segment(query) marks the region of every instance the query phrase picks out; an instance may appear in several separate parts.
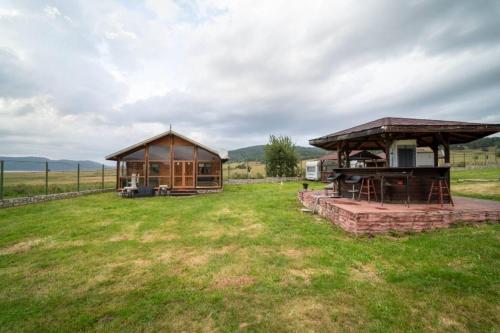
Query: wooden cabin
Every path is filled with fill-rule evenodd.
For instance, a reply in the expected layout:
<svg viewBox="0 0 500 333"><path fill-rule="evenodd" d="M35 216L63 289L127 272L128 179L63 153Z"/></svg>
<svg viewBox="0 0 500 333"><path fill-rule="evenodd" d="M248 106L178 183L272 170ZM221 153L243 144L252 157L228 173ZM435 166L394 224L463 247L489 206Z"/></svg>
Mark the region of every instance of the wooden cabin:
<svg viewBox="0 0 500 333"><path fill-rule="evenodd" d="M370 178L370 192L375 192L379 199L384 197L391 202L426 202L433 198L431 187L435 184L439 184L439 192L442 192L442 187L450 186L450 144L463 144L496 133L500 130L500 124L487 124L453 121L401 118L382 118L377 120L317 138L309 140L310 145L329 150L336 150L338 166L331 168L337 174L341 174L340 183L340 195L344 197L351 197L360 193L365 193L369 190L359 188L367 181L357 185L352 183L353 176L364 179ZM360 168L352 168L350 161L353 150L382 150L386 157L386 165ZM444 157L440 164L439 157L439 151L444 151ZM450 202L452 196L446 196L445 201Z"/></svg>
<svg viewBox="0 0 500 333"><path fill-rule="evenodd" d="M171 130L123 149L105 157L108 160L116 161L116 168L117 172L116 185L117 190L121 190L130 183L133 174L138 175L139 186L155 189L157 191L161 188L167 188L172 191L210 192L223 189L223 182L222 165L227 159L216 151Z"/></svg>

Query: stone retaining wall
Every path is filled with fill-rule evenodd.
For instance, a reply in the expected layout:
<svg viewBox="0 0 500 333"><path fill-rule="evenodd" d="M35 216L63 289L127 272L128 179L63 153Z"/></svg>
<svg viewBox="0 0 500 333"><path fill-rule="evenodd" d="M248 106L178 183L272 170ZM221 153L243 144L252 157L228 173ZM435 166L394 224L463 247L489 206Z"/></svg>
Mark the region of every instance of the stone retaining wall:
<svg viewBox="0 0 500 333"><path fill-rule="evenodd" d="M85 195L107 192L111 192L116 189L96 189L94 190L89 190L77 192L70 192L53 194L45 195L39 195L30 197L26 197L6 199L0 200L0 208L4 208L44 202L63 199L72 198Z"/></svg>
<svg viewBox="0 0 500 333"><path fill-rule="evenodd" d="M464 209L456 206L445 209L436 208L428 211L422 211L408 208L406 211L392 212L376 211L356 212L348 208L348 199L339 199L341 200L321 198L316 206L316 196L322 194L321 190L317 192L309 191L299 191L298 198L302 204L316 213L327 218L334 224L346 231L357 235L364 234L383 234L393 232L420 232L430 230L448 228L456 224L464 224L473 225L485 223L485 222L496 223L500 222L500 206L497 208L485 207L482 209Z"/></svg>

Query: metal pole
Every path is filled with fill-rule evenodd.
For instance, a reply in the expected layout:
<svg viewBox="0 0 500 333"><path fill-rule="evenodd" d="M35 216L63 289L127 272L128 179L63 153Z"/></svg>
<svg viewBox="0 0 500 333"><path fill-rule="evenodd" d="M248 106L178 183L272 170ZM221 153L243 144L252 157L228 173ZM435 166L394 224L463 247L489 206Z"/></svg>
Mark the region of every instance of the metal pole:
<svg viewBox="0 0 500 333"><path fill-rule="evenodd" d="M228 174L227 178L229 181L230 177L230 164L229 162L227 166Z"/></svg>
<svg viewBox="0 0 500 333"><path fill-rule="evenodd" d="M248 165L248 161L246 161L247 176L247 179L249 179L249 172Z"/></svg>
<svg viewBox="0 0 500 333"><path fill-rule="evenodd" d="M101 188L104 189L104 163L102 166L102 184Z"/></svg>
<svg viewBox="0 0 500 333"><path fill-rule="evenodd" d="M78 162L77 167L77 192L81 191L80 190L80 165Z"/></svg>
<svg viewBox="0 0 500 333"><path fill-rule="evenodd" d="M3 183L4 185L4 162L2 159L0 162L0 200L2 200L4 196Z"/></svg>
<svg viewBox="0 0 500 333"><path fill-rule="evenodd" d="M49 173L48 165L48 161L46 161L45 164L45 195L48 195L48 171Z"/></svg>
<svg viewBox="0 0 500 333"><path fill-rule="evenodd" d="M464 169L466 166L466 161L465 150L463 153Z"/></svg>

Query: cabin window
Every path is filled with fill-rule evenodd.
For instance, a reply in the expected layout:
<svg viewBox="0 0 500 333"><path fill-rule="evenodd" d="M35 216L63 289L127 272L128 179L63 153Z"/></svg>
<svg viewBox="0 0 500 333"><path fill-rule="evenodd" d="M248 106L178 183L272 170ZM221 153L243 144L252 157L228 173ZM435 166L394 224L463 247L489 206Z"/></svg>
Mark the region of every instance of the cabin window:
<svg viewBox="0 0 500 333"><path fill-rule="evenodd" d="M214 162L210 161L205 161L203 162L198 162L197 165L198 166L197 171L197 187L216 187L220 186L220 164L218 161Z"/></svg>
<svg viewBox="0 0 500 333"><path fill-rule="evenodd" d="M148 185L152 187L158 187L163 185L170 187L170 162L154 161L149 161L149 168Z"/></svg>
<svg viewBox="0 0 500 333"><path fill-rule="evenodd" d="M197 160L202 161L215 161L219 159L219 157L215 154L210 152L205 149L198 147L197 148Z"/></svg>
<svg viewBox="0 0 500 333"><path fill-rule="evenodd" d="M314 166L307 166L307 168L306 168L308 173L311 173L316 172L316 167Z"/></svg>
<svg viewBox="0 0 500 333"><path fill-rule="evenodd" d="M165 145L162 145L157 144L149 146L149 160L151 161L166 160L170 160L170 150L169 146Z"/></svg>
<svg viewBox="0 0 500 333"><path fill-rule="evenodd" d="M143 161L145 157L145 148L138 150L127 155L122 157L121 160L124 161Z"/></svg>
<svg viewBox="0 0 500 333"><path fill-rule="evenodd" d="M174 159L177 160L187 160L191 161L194 160L194 147L190 146L175 146L173 147Z"/></svg>
<svg viewBox="0 0 500 333"><path fill-rule="evenodd" d="M166 144L160 144L156 143L149 146L149 163L148 182L148 186L153 187L158 187L163 185L170 187L170 147Z"/></svg>
<svg viewBox="0 0 500 333"><path fill-rule="evenodd" d="M398 167L415 167L416 157L416 150L415 146L408 146L404 145L402 146L398 146L397 153L398 163Z"/></svg>
<svg viewBox="0 0 500 333"><path fill-rule="evenodd" d="M132 178L132 174L139 174L139 182L140 183L136 184L141 186L145 184L145 174L144 165L145 165L143 161L121 161L120 164L120 187L129 186Z"/></svg>

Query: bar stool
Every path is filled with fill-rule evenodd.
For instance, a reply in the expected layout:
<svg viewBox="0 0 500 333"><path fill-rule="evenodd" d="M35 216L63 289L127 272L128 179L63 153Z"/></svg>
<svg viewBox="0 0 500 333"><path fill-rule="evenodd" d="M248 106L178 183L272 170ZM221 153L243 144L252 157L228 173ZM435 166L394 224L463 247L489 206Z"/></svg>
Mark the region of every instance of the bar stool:
<svg viewBox="0 0 500 333"><path fill-rule="evenodd" d="M358 196L358 202L361 198L361 195L365 194L366 196L367 194L368 202L372 201L371 200L371 195L373 195L374 196L376 201L378 201L377 195L374 183L374 177L372 176L368 176L366 177L362 177L361 185L360 188Z"/></svg>
<svg viewBox="0 0 500 333"><path fill-rule="evenodd" d="M328 191L332 191L332 197L337 198L341 197L340 194L340 185L339 187L340 178L344 176L343 175L342 173L335 173L326 178L326 180L330 182L329 184L324 187L325 191L325 195L328 195Z"/></svg>
<svg viewBox="0 0 500 333"><path fill-rule="evenodd" d="M432 181L429 194L428 197L428 204L430 204L431 203L432 195L436 194L440 204L442 208L443 206L443 198L448 197L450 202L453 207L454 203L451 195L446 177L435 177Z"/></svg>
<svg viewBox="0 0 500 333"><path fill-rule="evenodd" d="M352 189L347 191L350 193L352 193L352 198L354 201L355 197L355 193L359 192L359 190L357 190L355 185L359 183L363 177L355 175L347 178L344 182L347 184L352 184Z"/></svg>

